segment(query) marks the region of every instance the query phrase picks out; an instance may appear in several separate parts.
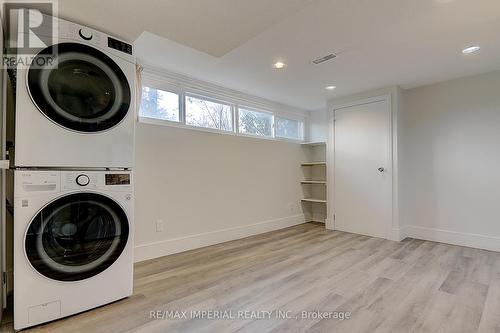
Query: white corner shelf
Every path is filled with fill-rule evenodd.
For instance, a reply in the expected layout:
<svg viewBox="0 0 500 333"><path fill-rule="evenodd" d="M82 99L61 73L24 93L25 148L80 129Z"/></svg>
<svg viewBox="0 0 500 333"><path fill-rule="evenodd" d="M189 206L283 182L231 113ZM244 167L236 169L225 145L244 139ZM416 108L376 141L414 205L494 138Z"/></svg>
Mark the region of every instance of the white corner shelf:
<svg viewBox="0 0 500 333"><path fill-rule="evenodd" d="M318 203L322 203L326 204L327 202L326 200L320 199L309 198L305 198L300 201L305 202Z"/></svg>
<svg viewBox="0 0 500 333"><path fill-rule="evenodd" d="M324 223L328 212L328 204L326 199L327 195L327 168L326 157L326 142L320 141L316 142L306 142L302 144L305 160L300 164L303 178L300 181L302 192L301 206L306 221Z"/></svg>
<svg viewBox="0 0 500 333"><path fill-rule="evenodd" d="M301 145L306 146L319 146L326 145L326 142L322 141L317 141L319 142L306 142L301 144Z"/></svg>
<svg viewBox="0 0 500 333"><path fill-rule="evenodd" d="M326 166L326 162L308 162L307 163L303 163L300 165L304 167L307 166Z"/></svg>
<svg viewBox="0 0 500 333"><path fill-rule="evenodd" d="M308 184L312 185L315 184L322 185L326 185L327 183L326 181L310 180L305 180L300 182L302 183L300 184Z"/></svg>

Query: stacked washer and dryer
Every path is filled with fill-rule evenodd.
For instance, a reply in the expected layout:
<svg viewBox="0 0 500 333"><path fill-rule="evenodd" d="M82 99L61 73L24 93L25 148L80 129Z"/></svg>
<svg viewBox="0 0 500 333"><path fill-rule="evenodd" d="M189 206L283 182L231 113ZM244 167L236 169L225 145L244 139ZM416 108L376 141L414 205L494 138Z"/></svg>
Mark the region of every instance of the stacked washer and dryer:
<svg viewBox="0 0 500 333"><path fill-rule="evenodd" d="M34 62L39 64L37 57L55 54L53 62L42 67L18 68L15 77L15 109L12 116L14 130L10 154L14 193L13 251L14 271L14 328L20 329L57 319L93 308L130 296L133 284L133 175L135 104L135 60L131 45L100 32L57 18L58 40L36 55Z"/></svg>

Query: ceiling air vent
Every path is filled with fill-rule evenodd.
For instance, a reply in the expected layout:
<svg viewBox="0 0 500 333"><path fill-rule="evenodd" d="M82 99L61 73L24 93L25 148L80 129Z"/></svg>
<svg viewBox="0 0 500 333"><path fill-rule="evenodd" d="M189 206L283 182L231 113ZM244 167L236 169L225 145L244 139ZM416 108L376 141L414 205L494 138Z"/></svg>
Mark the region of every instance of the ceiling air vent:
<svg viewBox="0 0 500 333"><path fill-rule="evenodd" d="M318 65L325 62L335 58L338 56L332 52L331 54L329 54L320 58L318 58L312 61L312 63Z"/></svg>

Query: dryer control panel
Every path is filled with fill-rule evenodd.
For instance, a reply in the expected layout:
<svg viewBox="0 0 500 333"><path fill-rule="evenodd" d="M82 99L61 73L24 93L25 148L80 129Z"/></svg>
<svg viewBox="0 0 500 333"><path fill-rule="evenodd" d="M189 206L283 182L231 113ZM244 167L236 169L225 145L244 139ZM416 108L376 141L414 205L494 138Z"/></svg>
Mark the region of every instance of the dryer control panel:
<svg viewBox="0 0 500 333"><path fill-rule="evenodd" d="M118 40L114 38L110 37L108 37L108 47L124 52L128 54L132 55L132 45Z"/></svg>
<svg viewBox="0 0 500 333"><path fill-rule="evenodd" d="M114 37L86 26L71 22L63 19L42 14L42 21L38 15L33 15L34 11L29 11L29 27L36 27L37 31L37 36L44 36L52 38L52 44L57 44L57 42L65 42L72 41L81 42L95 46L119 56L125 60L135 64L135 57L133 53L133 45L120 40ZM12 36L20 40L25 37L23 35L25 20L17 17L13 17L17 23L12 26L16 31L12 31Z"/></svg>

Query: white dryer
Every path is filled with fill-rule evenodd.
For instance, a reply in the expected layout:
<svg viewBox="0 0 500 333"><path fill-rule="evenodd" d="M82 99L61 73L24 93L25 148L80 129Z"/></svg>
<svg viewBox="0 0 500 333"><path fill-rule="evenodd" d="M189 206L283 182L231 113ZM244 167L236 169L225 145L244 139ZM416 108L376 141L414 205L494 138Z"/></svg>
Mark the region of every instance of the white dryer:
<svg viewBox="0 0 500 333"><path fill-rule="evenodd" d="M131 172L79 171L31 171L15 170L14 178L14 328L21 329L91 309L132 295L133 279L133 189Z"/></svg>
<svg viewBox="0 0 500 333"><path fill-rule="evenodd" d="M54 42L35 56L31 66L18 66L16 73L15 106L14 167L132 168L134 140L136 63L131 45L98 31L65 20L55 19L57 36ZM50 30L42 26L39 30L51 34ZM44 60L53 53L55 55L51 61ZM49 16L45 16L43 23L48 21ZM18 40L24 36L19 32Z"/></svg>

